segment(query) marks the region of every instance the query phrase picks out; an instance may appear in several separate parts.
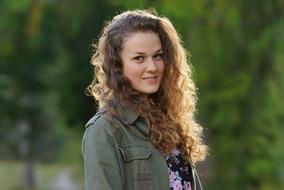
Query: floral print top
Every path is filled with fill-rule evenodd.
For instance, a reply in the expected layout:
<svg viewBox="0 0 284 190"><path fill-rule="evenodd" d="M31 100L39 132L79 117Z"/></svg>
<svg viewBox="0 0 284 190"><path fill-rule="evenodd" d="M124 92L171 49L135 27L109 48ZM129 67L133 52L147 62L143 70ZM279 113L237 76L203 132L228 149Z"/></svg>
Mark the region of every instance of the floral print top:
<svg viewBox="0 0 284 190"><path fill-rule="evenodd" d="M190 169L189 166L184 166L180 152L178 150L174 150L170 155L166 156L166 160L168 167L169 178L170 186L170 190L192 190L191 185L190 173Z"/></svg>

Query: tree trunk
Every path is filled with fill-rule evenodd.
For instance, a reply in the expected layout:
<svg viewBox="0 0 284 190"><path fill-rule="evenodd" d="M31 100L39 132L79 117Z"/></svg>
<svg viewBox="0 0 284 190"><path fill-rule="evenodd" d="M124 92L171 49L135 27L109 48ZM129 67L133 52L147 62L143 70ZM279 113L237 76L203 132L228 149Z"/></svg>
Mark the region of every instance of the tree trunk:
<svg viewBox="0 0 284 190"><path fill-rule="evenodd" d="M35 186L36 185L35 180L34 169L34 165L31 158L31 149L29 139L29 135L31 131L31 127L30 123L26 121L22 121L20 124L20 128L21 138L19 146L19 149L22 161L23 166L22 175L22 185L23 189L33 189Z"/></svg>

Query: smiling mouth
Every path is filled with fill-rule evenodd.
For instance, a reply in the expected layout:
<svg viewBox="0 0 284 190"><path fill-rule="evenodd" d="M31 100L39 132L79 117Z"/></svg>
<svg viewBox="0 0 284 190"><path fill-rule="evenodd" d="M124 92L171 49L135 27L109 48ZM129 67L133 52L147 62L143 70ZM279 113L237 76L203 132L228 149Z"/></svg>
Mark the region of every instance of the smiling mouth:
<svg viewBox="0 0 284 190"><path fill-rule="evenodd" d="M142 79L146 80L151 79L155 79L159 77L157 76L152 76L148 77L143 77Z"/></svg>
<svg viewBox="0 0 284 190"><path fill-rule="evenodd" d="M158 77L159 76L150 76L148 77L143 77L143 81L147 82L146 83L146 84L151 85L155 85L159 82Z"/></svg>

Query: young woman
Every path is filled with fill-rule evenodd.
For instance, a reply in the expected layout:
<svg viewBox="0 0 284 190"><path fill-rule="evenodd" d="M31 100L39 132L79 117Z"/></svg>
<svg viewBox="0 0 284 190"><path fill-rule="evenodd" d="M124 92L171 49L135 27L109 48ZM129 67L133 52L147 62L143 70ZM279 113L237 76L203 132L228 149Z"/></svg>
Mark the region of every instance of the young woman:
<svg viewBox="0 0 284 190"><path fill-rule="evenodd" d="M105 27L97 45L91 62L95 67L94 80L88 89L90 94L95 98L99 106L99 111L86 125L86 129L83 139L83 151L85 174L85 185L87 190L134 190L138 189L153 190L164 190L168 189L179 190L198 190L202 188L194 167L195 163L205 159L207 149L202 140L202 129L194 119L194 115L196 100L196 89L191 77L191 69L187 61L186 51L182 46L177 33L169 20L164 17L160 17L153 13L143 10L125 11L116 16Z"/></svg>

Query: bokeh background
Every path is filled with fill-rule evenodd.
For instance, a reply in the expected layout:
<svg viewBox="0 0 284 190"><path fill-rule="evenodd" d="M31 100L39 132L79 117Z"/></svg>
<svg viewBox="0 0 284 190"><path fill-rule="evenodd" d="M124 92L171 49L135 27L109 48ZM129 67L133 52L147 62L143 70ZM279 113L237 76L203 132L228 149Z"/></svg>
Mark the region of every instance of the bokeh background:
<svg viewBox="0 0 284 190"><path fill-rule="evenodd" d="M81 151L81 140L84 130L84 125L97 109L92 98L86 96L84 91L92 78L92 69L90 62L92 52L91 43L96 40L105 22L123 10L154 7L158 13L167 17L173 22L191 56L191 62L195 68L194 77L197 84L199 95L197 119L205 128L205 138L210 148L209 155L206 161L197 166L206 190L274 190L284 189L284 11L284 0L81 0L0 0L0 190L83 190L83 169Z"/></svg>

